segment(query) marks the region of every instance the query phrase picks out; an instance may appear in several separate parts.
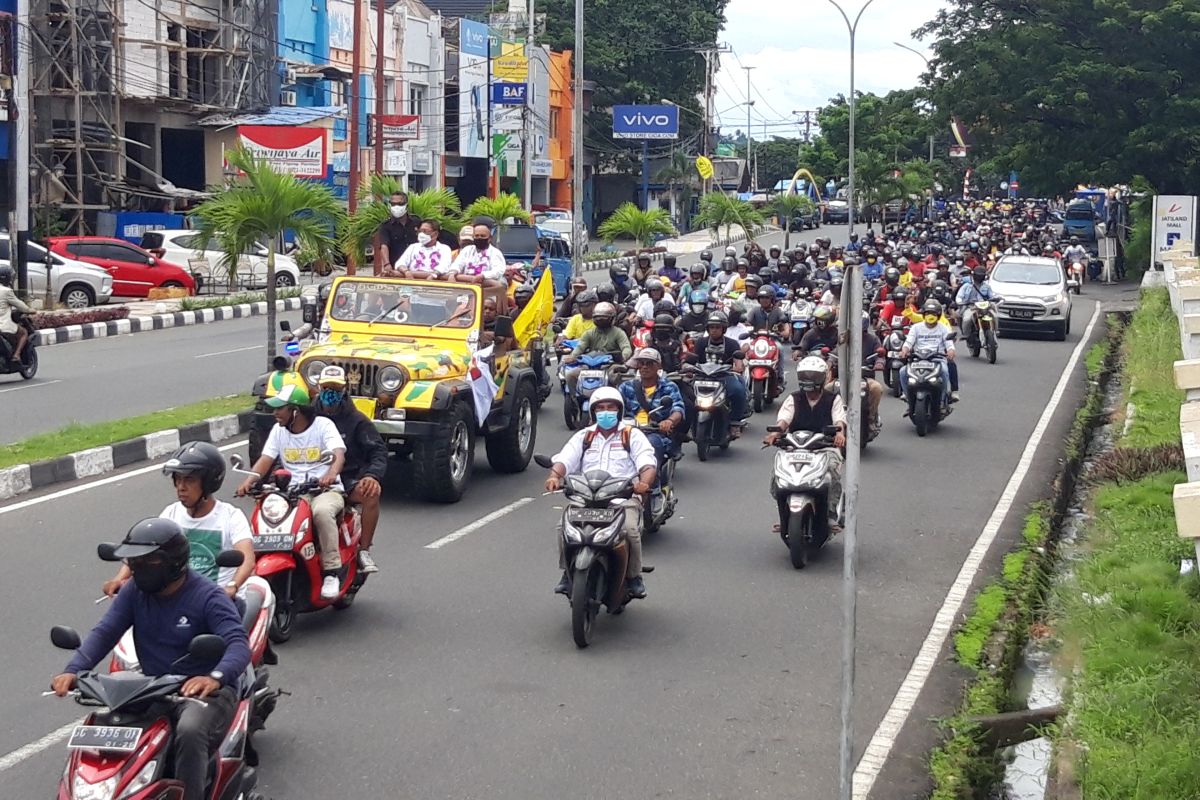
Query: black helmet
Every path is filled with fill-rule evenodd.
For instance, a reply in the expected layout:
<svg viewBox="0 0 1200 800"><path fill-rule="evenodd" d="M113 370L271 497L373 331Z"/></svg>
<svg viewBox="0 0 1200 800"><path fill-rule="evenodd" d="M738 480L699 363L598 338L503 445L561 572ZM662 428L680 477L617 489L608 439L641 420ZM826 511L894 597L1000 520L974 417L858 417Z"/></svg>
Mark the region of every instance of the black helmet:
<svg viewBox="0 0 1200 800"><path fill-rule="evenodd" d="M212 496L221 488L226 472L226 463L218 448L209 442L196 441L185 444L176 451L164 464L162 468L163 474L171 476L200 476L203 495Z"/></svg>
<svg viewBox="0 0 1200 800"><path fill-rule="evenodd" d="M651 260L651 255L647 252L642 252L637 255L636 259L639 264L644 260L648 265Z"/></svg>
<svg viewBox="0 0 1200 800"><path fill-rule="evenodd" d="M831 277L829 284L829 289L836 294L842 290L844 281L840 274Z"/></svg>
<svg viewBox="0 0 1200 800"><path fill-rule="evenodd" d="M833 310L826 306L819 306L814 312L814 325L818 328L823 329L835 323L835 316Z"/></svg>
<svg viewBox="0 0 1200 800"><path fill-rule="evenodd" d="M749 294L752 287L756 290L763 285L763 280L761 276L756 274L751 274L744 279L744 283L747 295Z"/></svg>
<svg viewBox="0 0 1200 800"><path fill-rule="evenodd" d="M676 265L677 257L673 254L666 254L663 258L663 264L665 267L674 268Z"/></svg>
<svg viewBox="0 0 1200 800"><path fill-rule="evenodd" d="M972 271L972 278L976 283L976 285L980 284L987 279L987 273L986 268L982 266L977 266Z"/></svg>
<svg viewBox="0 0 1200 800"><path fill-rule="evenodd" d="M183 575L187 568L190 556L190 543L179 524L169 519L157 517L142 520L131 527L122 542L113 549L112 555L119 559L137 559L156 553L161 553L167 561L169 566L168 583Z"/></svg>
<svg viewBox="0 0 1200 800"><path fill-rule="evenodd" d="M689 267L689 276L698 274L702 276L706 273L707 269L704 263L695 263Z"/></svg>
<svg viewBox="0 0 1200 800"><path fill-rule="evenodd" d="M776 296L775 292L770 286L761 286L757 292L757 299L766 299L775 300Z"/></svg>
<svg viewBox="0 0 1200 800"><path fill-rule="evenodd" d="M701 261L711 263L713 259L713 254L711 250L704 250L700 256ZM672 264L675 260L675 256L667 256L672 260Z"/></svg>
<svg viewBox="0 0 1200 800"><path fill-rule="evenodd" d="M14 274L13 269L8 264L0 264L0 285L11 287L13 282Z"/></svg>
<svg viewBox="0 0 1200 800"><path fill-rule="evenodd" d="M589 289L577 295L576 304L579 305L587 305L599 302L599 297L596 291L591 289Z"/></svg>
<svg viewBox="0 0 1200 800"><path fill-rule="evenodd" d="M675 330L675 321L673 316L668 312L664 312L655 314L653 322L653 326L656 331L667 330Z"/></svg>
<svg viewBox="0 0 1200 800"><path fill-rule="evenodd" d="M629 273L629 265L623 260L621 260L610 267L609 272L610 277L615 281L620 277L627 277Z"/></svg>
<svg viewBox="0 0 1200 800"><path fill-rule="evenodd" d="M942 304L935 299L931 298L926 300L922 307L922 314L935 314L940 317L943 311Z"/></svg>
<svg viewBox="0 0 1200 800"><path fill-rule="evenodd" d="M727 272L732 272L735 266L735 260L729 257L722 258L721 265L722 271Z"/></svg>
<svg viewBox="0 0 1200 800"><path fill-rule="evenodd" d="M781 268L788 267L792 267L792 262L790 258L786 255L782 255L778 260L778 266Z"/></svg>
<svg viewBox="0 0 1200 800"><path fill-rule="evenodd" d="M715 311L710 313L706 320L705 327L718 326L724 328L728 328L728 318L724 312L719 311Z"/></svg>
<svg viewBox="0 0 1200 800"><path fill-rule="evenodd" d="M894 267L890 267L885 270L884 277L887 284L891 286L895 286L899 283L900 273L898 269Z"/></svg>
<svg viewBox="0 0 1200 800"><path fill-rule="evenodd" d="M778 244L774 244L769 247L768 253L777 254L781 252L781 248Z"/></svg>
<svg viewBox="0 0 1200 800"><path fill-rule="evenodd" d="M607 282L597 287L596 294L600 302L611 302L615 299L616 291L614 285L611 283Z"/></svg>
<svg viewBox="0 0 1200 800"><path fill-rule="evenodd" d="M736 264L739 269L743 267L749 268L749 261L744 257L740 257L736 260Z"/></svg>
<svg viewBox="0 0 1200 800"><path fill-rule="evenodd" d="M676 310L676 306L671 301L663 299L656 302L653 307L656 317L664 314L673 317Z"/></svg>
<svg viewBox="0 0 1200 800"><path fill-rule="evenodd" d="M893 302L898 306L903 307L908 298L909 294L908 290L904 287L897 287L891 294Z"/></svg>
<svg viewBox="0 0 1200 800"><path fill-rule="evenodd" d="M527 301L532 298L535 290L534 286L528 283L524 283L519 285L514 292L514 299Z"/></svg>

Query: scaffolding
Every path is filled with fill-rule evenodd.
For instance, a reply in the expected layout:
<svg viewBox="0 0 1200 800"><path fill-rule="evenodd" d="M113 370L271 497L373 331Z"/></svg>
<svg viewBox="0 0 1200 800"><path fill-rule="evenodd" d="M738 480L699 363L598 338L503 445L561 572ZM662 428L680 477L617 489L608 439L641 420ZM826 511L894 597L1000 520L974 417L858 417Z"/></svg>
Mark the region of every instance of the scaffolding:
<svg viewBox="0 0 1200 800"><path fill-rule="evenodd" d="M271 106L279 85L275 47L278 13L274 0L214 0L210 3L168 2L161 0L31 0L31 80L32 120L31 184L35 193L35 209L57 209L60 228L79 234L95 232L98 211L125 209L133 196L145 193L126 183L128 146L158 148L157 143L134 142L124 136L125 104L137 104L194 115L263 111ZM134 2L153 12L153 36L145 38L126 36L123 9ZM135 83L122 59L143 52L151 78ZM147 172L167 182L138 160L135 173Z"/></svg>

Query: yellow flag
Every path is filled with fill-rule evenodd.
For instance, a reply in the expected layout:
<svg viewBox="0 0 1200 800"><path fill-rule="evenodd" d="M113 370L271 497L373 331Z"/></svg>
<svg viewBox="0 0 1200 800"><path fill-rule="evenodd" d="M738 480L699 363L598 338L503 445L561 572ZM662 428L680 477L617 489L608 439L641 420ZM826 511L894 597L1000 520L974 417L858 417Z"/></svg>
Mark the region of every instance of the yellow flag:
<svg viewBox="0 0 1200 800"><path fill-rule="evenodd" d="M514 322L514 334L521 347L527 346L530 341L548 326L554 315L554 282L549 265L543 271L533 295L529 302L520 312Z"/></svg>
<svg viewBox="0 0 1200 800"><path fill-rule="evenodd" d="M707 180L712 178L714 174L714 167L710 159L704 156L698 156L695 162L696 167L699 174L703 179Z"/></svg>

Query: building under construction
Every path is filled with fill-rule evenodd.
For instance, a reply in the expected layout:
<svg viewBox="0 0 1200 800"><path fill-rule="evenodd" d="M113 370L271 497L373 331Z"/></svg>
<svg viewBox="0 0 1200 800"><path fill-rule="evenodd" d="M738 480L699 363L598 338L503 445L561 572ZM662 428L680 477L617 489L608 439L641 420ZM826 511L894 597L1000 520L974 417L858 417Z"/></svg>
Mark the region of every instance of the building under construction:
<svg viewBox="0 0 1200 800"><path fill-rule="evenodd" d="M31 184L35 233L71 232L95 233L100 211L172 211L188 205L222 172L223 154L196 121L211 114L261 111L271 106L279 91L277 52L278 4L273 0L31 0L31 93L32 127Z"/></svg>

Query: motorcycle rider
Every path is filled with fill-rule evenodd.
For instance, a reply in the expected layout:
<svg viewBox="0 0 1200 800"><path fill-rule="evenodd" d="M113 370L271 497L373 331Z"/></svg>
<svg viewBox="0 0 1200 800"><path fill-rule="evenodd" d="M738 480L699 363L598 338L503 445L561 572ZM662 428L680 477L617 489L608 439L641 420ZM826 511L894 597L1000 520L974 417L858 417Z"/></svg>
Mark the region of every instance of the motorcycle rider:
<svg viewBox="0 0 1200 800"><path fill-rule="evenodd" d="M623 363L632 355L632 346L628 335L619 327L615 326L616 308L610 303L600 303L596 307L593 317L595 327L585 332L579 339L577 344L570 354L564 357L563 363L570 364L576 362L581 355L594 353L611 355L615 363ZM573 395L576 390L580 370L571 370L566 373L568 388Z"/></svg>
<svg viewBox="0 0 1200 800"><path fill-rule="evenodd" d="M910 354L920 346L946 358L941 363L943 394L943 405L957 400L957 391L951 392L951 378L949 364L955 360L955 344L950 338L952 332L949 326L942 322L942 309L940 303L933 299L926 301L922 309L923 317L921 322L912 326L901 350L901 359L907 359ZM901 391L906 394L908 379L907 365L900 369ZM904 416L909 415L906 410Z"/></svg>
<svg viewBox="0 0 1200 800"><path fill-rule="evenodd" d="M695 263L689 269L689 275L688 280L680 289L681 294L689 293L699 290L703 290L707 293L712 294L712 286L706 278L706 266L702 263Z"/></svg>
<svg viewBox="0 0 1200 800"><path fill-rule="evenodd" d="M346 445L345 465L341 473L349 502L360 505L361 538L358 558L361 571L365 574L378 573L378 567L370 552L380 515L381 485L388 468L388 450L380 434L371 421L354 404L348 392L345 372L342 367L333 365L323 368L318 379L319 394L316 409L318 413L332 420Z"/></svg>
<svg viewBox="0 0 1200 800"><path fill-rule="evenodd" d="M678 386L660 373L662 358L656 349L646 347L634 354L632 361L638 372L638 376L623 382L619 388L623 398L626 416L633 418L638 425L646 425L657 421L659 432L646 434L661 461L679 453L679 443L676 432L686 416L686 408ZM660 405L664 397L670 399L671 405L665 408Z"/></svg>
<svg viewBox="0 0 1200 800"><path fill-rule="evenodd" d="M1078 235L1072 235L1069 240L1069 245L1063 252L1063 258L1068 267L1075 262L1080 262L1086 267L1089 260L1089 254L1086 248L1080 242Z"/></svg>
<svg viewBox="0 0 1200 800"><path fill-rule="evenodd" d="M12 288L14 273L10 265L0 263L0 332L13 346L12 363L20 362L28 339L28 334L25 328L17 323L12 316L13 309L24 314L32 315L35 311L20 299Z"/></svg>
<svg viewBox="0 0 1200 800"><path fill-rule="evenodd" d="M633 286L629 276L629 264L622 260L609 268L610 284L615 295L608 301L623 304L628 300Z"/></svg>
<svg viewBox="0 0 1200 800"><path fill-rule="evenodd" d="M844 280L841 276L834 276L829 282L828 287L821 297L819 303L830 308L837 309L840 307Z"/></svg>
<svg viewBox="0 0 1200 800"><path fill-rule="evenodd" d="M961 311L961 328L964 338L970 338L974 332L974 323L976 312L974 303L982 301L996 301L997 297L987 279L987 270L981 266L972 270L971 279L961 285L955 299L955 303Z"/></svg>
<svg viewBox="0 0 1200 800"><path fill-rule="evenodd" d="M571 317L558 339L559 344L565 340L579 340L588 331L595 327L594 316L594 311L597 306L597 293L590 289L580 294L575 302L579 312Z"/></svg>
<svg viewBox="0 0 1200 800"><path fill-rule="evenodd" d="M672 284L676 284L686 281L687 275L677 265L677 257L672 254L665 254L662 265L658 271L659 276L668 279ZM705 251L709 257L711 260L711 252Z"/></svg>
<svg viewBox="0 0 1200 800"><path fill-rule="evenodd" d="M879 281L883 276L883 267L878 258L878 254L872 249L866 251L864 264L862 270L864 280L871 281Z"/></svg>
<svg viewBox="0 0 1200 800"><path fill-rule="evenodd" d="M245 514L233 505L215 498L225 478L226 466L224 458L214 444L196 441L183 444L163 465L163 474L171 477L178 500L162 510L158 517L177 523L187 538L191 549L190 569L215 582L231 597L237 596L246 580L254 574L255 562L251 528ZM128 564L122 564L115 577L102 585L102 593L111 598L116 595L132 575ZM215 558L218 552L237 549L244 555L243 563L238 567L218 567Z"/></svg>
<svg viewBox="0 0 1200 800"><path fill-rule="evenodd" d="M707 291L701 290L693 290L687 297L687 311L677 320L677 325L682 331L695 334L704 330L708 320L708 314L709 296Z"/></svg>
<svg viewBox="0 0 1200 800"><path fill-rule="evenodd" d="M822 349L827 348L832 352L837 350L839 337L836 322L836 312L828 306L819 306L814 312L813 325L803 336L800 343L794 349L799 357L805 357Z"/></svg>
<svg viewBox="0 0 1200 800"><path fill-rule="evenodd" d="M751 330L764 330L777 332L780 326L785 326L791 322L787 313L778 305L776 293L772 287L765 285L758 289L756 295L757 305L750 309L747 320Z"/></svg>
<svg viewBox="0 0 1200 800"><path fill-rule="evenodd" d="M276 423L263 446L262 455L249 471L253 473L237 489L237 496L245 496L253 490L256 483L268 474L277 459L292 474L292 481L299 485L316 478L321 491L307 496L320 545L323 579L320 595L327 600L335 599L341 591L340 575L342 564L339 549L339 519L345 504L340 474L345 464L346 445L333 421L316 413L302 378L294 373L276 373L269 384L279 387L276 393L265 400L266 404L274 409ZM322 451L332 452L334 461L327 467L319 462Z"/></svg>
<svg viewBox="0 0 1200 800"><path fill-rule="evenodd" d="M578 313L577 305L579 296L587 291L587 282L582 276L572 278L566 295L560 304L553 318L554 320L564 319L568 320L573 316Z"/></svg>
<svg viewBox="0 0 1200 800"><path fill-rule="evenodd" d="M744 369L744 355L739 342L727 336L728 320L724 312L714 312L709 315L706 325L706 334L698 338L693 351L684 358L693 363L703 360L711 360L732 365L732 373L725 377L724 382L727 395L730 400L732 435L736 439L740 434L748 414L747 388L742 376Z"/></svg>
<svg viewBox="0 0 1200 800"><path fill-rule="evenodd" d="M652 276L645 282L645 291L638 299L635 306L635 315L643 320L651 320L654 316L654 307L659 301L667 300L674 305L674 297L667 292L661 280Z"/></svg>
<svg viewBox="0 0 1200 800"><path fill-rule="evenodd" d="M648 278L654 274L651 264L651 255L645 251L636 255L636 265L633 271L632 278L635 284L640 286L644 286Z"/></svg>
<svg viewBox="0 0 1200 800"><path fill-rule="evenodd" d="M184 785L183 800L204 800L210 754L233 718L238 696L237 685L252 658L246 632L234 603L221 587L187 567L191 554L188 539L178 524L168 519L154 518L135 523L114 553L126 562L133 578L120 589L106 612L60 674L54 677L50 686L60 698L77 686L77 673L94 669L117 644L125 631L132 627L141 672L146 676L187 675L179 695L204 701L169 704L174 723L174 776ZM225 652L217 663L201 664L187 655L191 639L202 634L216 634L226 642Z"/></svg>
<svg viewBox="0 0 1200 800"><path fill-rule="evenodd" d="M600 469L617 478L635 478L634 493L643 497L649 493L657 478L657 462L654 449L646 435L634 426L623 425L624 403L621 391L606 385L596 390L591 397L591 412L594 423L575 433L553 458L550 473L545 482L546 492L558 491L566 476ZM641 574L642 548L640 532L641 499L621 500L626 509L624 531L629 547L629 558L626 573L626 587L632 596L643 599L647 594ZM560 594L570 594L570 576L561 548L560 536L560 567L565 571L554 591Z"/></svg>

